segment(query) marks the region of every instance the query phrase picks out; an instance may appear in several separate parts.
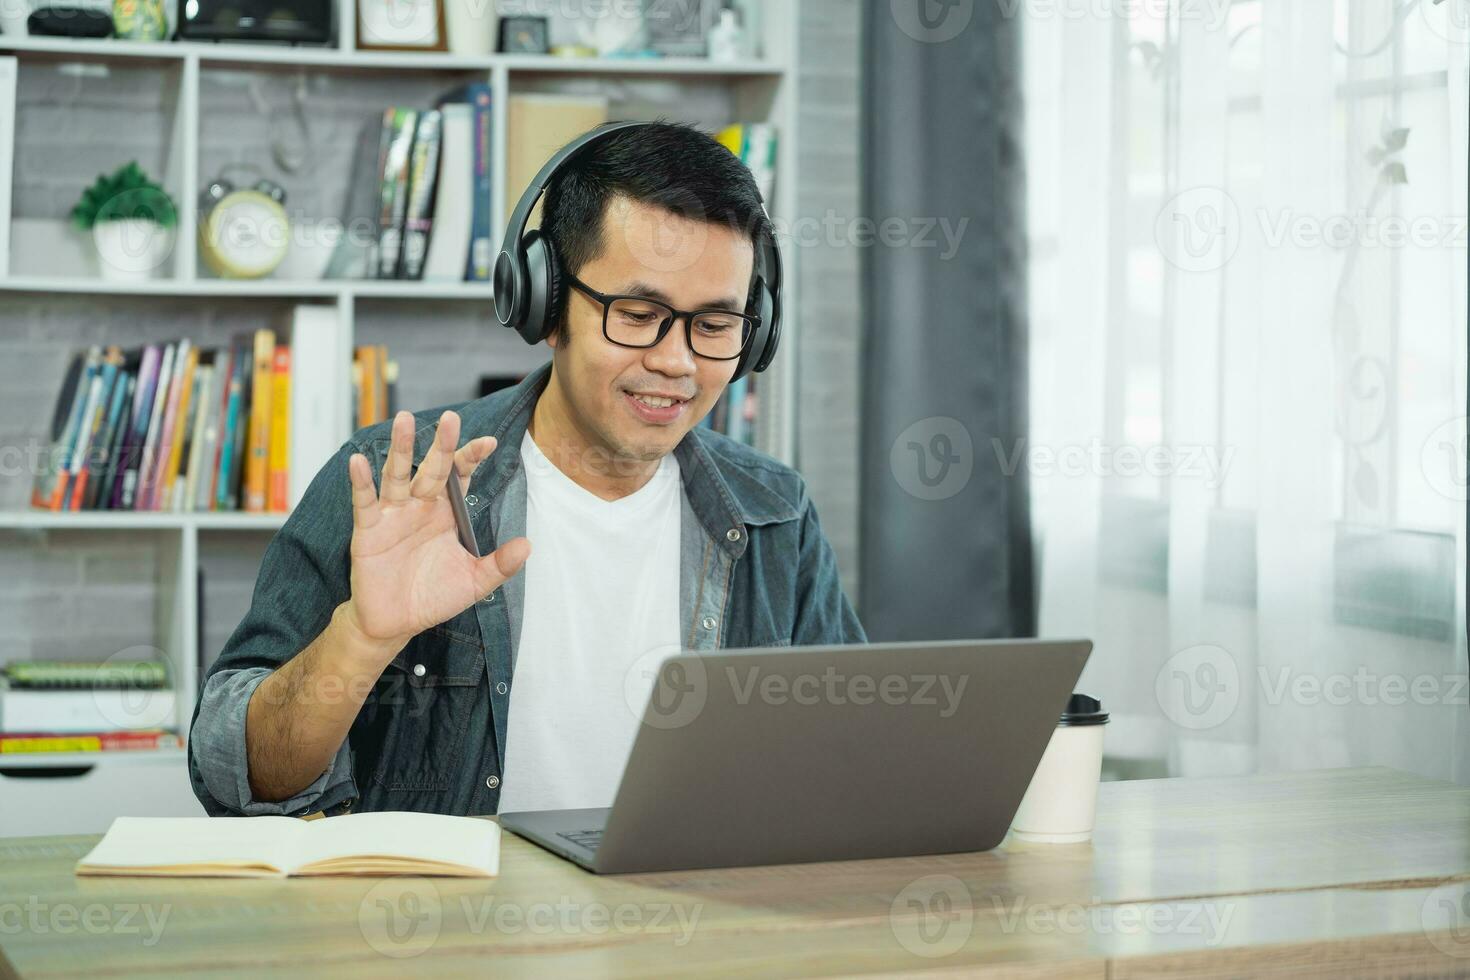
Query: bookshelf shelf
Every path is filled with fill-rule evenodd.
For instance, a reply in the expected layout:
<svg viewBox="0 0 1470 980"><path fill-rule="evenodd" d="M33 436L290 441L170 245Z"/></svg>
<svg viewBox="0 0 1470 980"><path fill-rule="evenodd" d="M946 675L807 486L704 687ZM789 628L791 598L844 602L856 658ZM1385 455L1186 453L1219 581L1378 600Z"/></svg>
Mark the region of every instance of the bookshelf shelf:
<svg viewBox="0 0 1470 980"><path fill-rule="evenodd" d="M775 61L751 60L732 62L717 62L696 58L637 59L631 58L566 58L536 55L497 55L493 61L514 73L639 75L696 75L742 77L777 76L783 73L785 67Z"/></svg>
<svg viewBox="0 0 1470 980"><path fill-rule="evenodd" d="M109 280L98 278L15 276L0 278L0 292L46 293L88 295L133 295L262 298L273 299L350 297L493 301L493 289L489 283L373 280L296 280L280 279L238 280L161 278L136 282Z"/></svg>
<svg viewBox="0 0 1470 980"><path fill-rule="evenodd" d="M274 531L284 524L287 514L226 513L181 513L114 511L51 512L38 510L0 511L0 530L125 530L148 531L191 529L203 530Z"/></svg>
<svg viewBox="0 0 1470 980"><path fill-rule="evenodd" d="M11 373L23 383L0 392L8 424L0 446L43 440L44 413L29 410L52 380L50 359L95 343L135 347L187 337L217 347L234 331L290 322L293 306L330 308L339 366L316 380L335 389L341 417L327 419L334 436L348 437L352 350L358 344L386 344L405 353L399 391L403 408L422 409L472 396L480 375L522 375L545 356L496 324L488 282L293 279L229 280L209 278L198 250L198 193L224 163L246 160L270 167L276 118L244 95L248 87L267 92L270 111L284 118L292 110L282 85L298 85L320 155L289 190L294 224L336 219L353 151L348 115L391 105L429 105L434 94L466 82L487 82L492 92L489 205L491 242L497 249L520 188L507 186L516 134L543 135L514 125L509 108L513 96L606 98L608 118L670 118L717 130L733 122L768 122L779 134L772 215L779 222L796 218L799 0L765 0L760 19L764 59L725 63L690 58L627 59L354 50L354 0L340 0L341 46L315 47L233 43L157 42L0 35L0 342L36 367ZM265 544L287 519L285 514L132 512L53 512L25 509L31 479L0 473L0 547L57 549L84 570L78 589L89 590L92 549L147 550L157 564L144 601L153 605L145 630L175 666L179 728L187 730L203 675L242 610ZM86 275L97 267L92 242L67 230L63 215L86 179L137 154L180 207L176 241L161 279L122 282ZM0 769L92 768L89 776L72 779L11 779L0 794L46 782L47 801L66 791L90 822L75 832L101 832L116 814L156 797L159 815L191 808L183 749L142 752L74 753L0 757ZM787 249L783 353L761 377L755 445L786 463L794 463L799 249ZM101 131L122 115L132 128L111 144L108 133L67 145L57 133ZM325 265L304 261L279 273L316 276ZM13 107L5 98L12 90L26 103ZM287 123L284 142L304 128ZM92 626L78 623L72 640Z"/></svg>
<svg viewBox="0 0 1470 980"><path fill-rule="evenodd" d="M694 76L698 75L740 77L781 75L785 67L776 61L758 60L719 62L701 58L570 58L547 55L458 55L442 52L412 52L345 50L330 46L319 46L186 41L148 42L123 40L0 35L0 51L58 59L176 61L192 58L205 66L250 65L278 65L382 71L491 71L499 67L520 73Z"/></svg>
<svg viewBox="0 0 1470 980"><path fill-rule="evenodd" d="M91 767L101 765L163 765L183 768L187 763L186 749L166 749L90 752L10 753L0 755L0 770L11 769L54 769Z"/></svg>

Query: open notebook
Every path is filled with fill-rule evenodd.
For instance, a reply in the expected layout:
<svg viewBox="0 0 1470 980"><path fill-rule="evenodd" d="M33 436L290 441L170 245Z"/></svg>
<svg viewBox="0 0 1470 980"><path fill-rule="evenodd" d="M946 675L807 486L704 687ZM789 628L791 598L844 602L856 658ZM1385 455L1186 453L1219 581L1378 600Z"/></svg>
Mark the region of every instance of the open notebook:
<svg viewBox="0 0 1470 980"><path fill-rule="evenodd" d="M310 821L287 817L155 818L117 818L99 844L76 866L77 875L267 877L331 875L398 875L488 877L498 874L500 831L498 824L482 819L410 812L379 812L354 814Z"/></svg>

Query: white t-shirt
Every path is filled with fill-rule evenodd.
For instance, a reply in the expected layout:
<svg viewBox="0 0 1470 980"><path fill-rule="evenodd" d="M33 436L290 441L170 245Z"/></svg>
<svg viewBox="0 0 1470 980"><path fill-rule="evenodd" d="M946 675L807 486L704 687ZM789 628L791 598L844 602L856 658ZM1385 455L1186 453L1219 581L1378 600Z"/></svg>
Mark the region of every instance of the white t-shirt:
<svg viewBox="0 0 1470 980"><path fill-rule="evenodd" d="M524 568L524 605L510 698L499 812L611 806L653 682L630 678L630 671L649 672L649 659L679 651L679 557L682 490L679 465L672 454L664 456L654 476L642 488L618 500L605 501L577 484L542 453L527 431L520 449L526 476L526 534L534 549ZM630 683L643 700L627 695Z"/></svg>

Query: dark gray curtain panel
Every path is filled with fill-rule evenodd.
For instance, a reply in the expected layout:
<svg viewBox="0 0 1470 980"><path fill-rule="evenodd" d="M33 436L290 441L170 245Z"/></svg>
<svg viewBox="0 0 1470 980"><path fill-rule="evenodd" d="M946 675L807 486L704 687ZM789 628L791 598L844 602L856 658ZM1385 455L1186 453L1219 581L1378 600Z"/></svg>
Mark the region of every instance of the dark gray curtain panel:
<svg viewBox="0 0 1470 980"><path fill-rule="evenodd" d="M863 624L874 641L1035 635L1035 591L1026 467L1013 452L1026 435L1027 380L1024 177L1022 149L1020 18L1004 14L1014 6L981 0L867 0L864 21L863 212L874 224L874 242L865 249L860 548L860 599Z"/></svg>

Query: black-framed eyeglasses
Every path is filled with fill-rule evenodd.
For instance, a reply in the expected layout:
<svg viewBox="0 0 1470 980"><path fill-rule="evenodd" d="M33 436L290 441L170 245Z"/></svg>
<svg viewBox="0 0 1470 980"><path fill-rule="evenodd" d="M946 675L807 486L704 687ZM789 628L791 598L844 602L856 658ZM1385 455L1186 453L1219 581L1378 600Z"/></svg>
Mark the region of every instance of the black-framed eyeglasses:
<svg viewBox="0 0 1470 980"><path fill-rule="evenodd" d="M629 348L652 348L662 341L677 318L686 323L686 341L695 355L714 360L732 360L738 358L749 344L759 322L758 317L722 309L677 310L663 303L637 295L605 294L590 287L568 272L565 277L573 286L603 307L603 335L609 342Z"/></svg>

